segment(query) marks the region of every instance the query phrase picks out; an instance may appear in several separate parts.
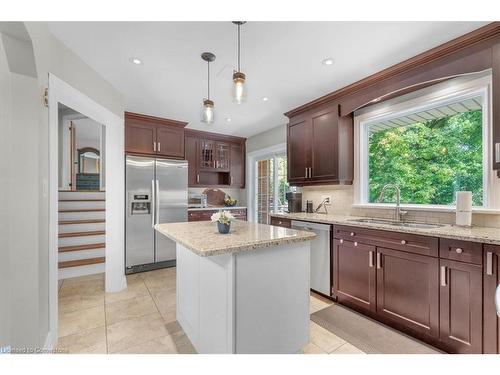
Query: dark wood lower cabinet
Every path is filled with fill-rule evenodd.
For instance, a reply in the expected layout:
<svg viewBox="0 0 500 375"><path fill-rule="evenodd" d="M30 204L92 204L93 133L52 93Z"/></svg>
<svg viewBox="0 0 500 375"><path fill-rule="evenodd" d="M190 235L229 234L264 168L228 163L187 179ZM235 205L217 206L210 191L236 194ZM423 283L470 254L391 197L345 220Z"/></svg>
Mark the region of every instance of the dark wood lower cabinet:
<svg viewBox="0 0 500 375"><path fill-rule="evenodd" d="M482 353L482 267L478 265L442 259L440 259L440 335L439 339L444 349L452 353L468 354L477 353Z"/></svg>
<svg viewBox="0 0 500 375"><path fill-rule="evenodd" d="M377 314L382 317L414 332L419 336L439 337L439 290L438 283L439 267L437 258L384 248L377 248Z"/></svg>
<svg viewBox="0 0 500 375"><path fill-rule="evenodd" d="M376 282L375 259L375 247L341 239L334 240L333 261L333 293L338 301L352 307L364 310L368 312L375 312L376 308Z"/></svg>
<svg viewBox="0 0 500 375"><path fill-rule="evenodd" d="M201 210L188 210L188 221L211 221L211 215L219 211L219 209L205 209ZM245 207L241 209L231 209L229 210L235 218L235 219L240 220L247 221L247 211Z"/></svg>
<svg viewBox="0 0 500 375"><path fill-rule="evenodd" d="M484 249L483 272L483 321L484 330L483 337L483 352L489 354L500 354L500 317L496 314L495 297L496 289L500 283L500 246L490 245L485 245Z"/></svg>

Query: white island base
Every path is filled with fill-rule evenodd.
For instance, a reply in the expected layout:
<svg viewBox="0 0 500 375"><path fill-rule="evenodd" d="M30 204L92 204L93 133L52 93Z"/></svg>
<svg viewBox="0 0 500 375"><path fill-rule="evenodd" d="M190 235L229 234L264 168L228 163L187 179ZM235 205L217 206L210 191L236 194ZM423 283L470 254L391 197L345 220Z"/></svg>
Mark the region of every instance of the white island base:
<svg viewBox="0 0 500 375"><path fill-rule="evenodd" d="M254 250L213 256L199 256L177 242L177 319L198 353L298 353L309 341L309 271L310 241L279 245Z"/></svg>

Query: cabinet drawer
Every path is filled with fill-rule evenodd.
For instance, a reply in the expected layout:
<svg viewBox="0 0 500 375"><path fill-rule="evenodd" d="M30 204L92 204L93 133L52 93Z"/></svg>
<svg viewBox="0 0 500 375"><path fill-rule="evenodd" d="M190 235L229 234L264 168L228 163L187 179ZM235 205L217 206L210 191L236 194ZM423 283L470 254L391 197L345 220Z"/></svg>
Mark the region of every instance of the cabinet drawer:
<svg viewBox="0 0 500 375"><path fill-rule="evenodd" d="M482 263L482 244L480 243L440 238L439 257L442 258L481 265Z"/></svg>
<svg viewBox="0 0 500 375"><path fill-rule="evenodd" d="M291 220L283 218L273 217L271 217L271 225L284 227L289 228L291 228Z"/></svg>
<svg viewBox="0 0 500 375"><path fill-rule="evenodd" d="M188 221L207 221L211 220L211 215L216 211L188 211Z"/></svg>
<svg viewBox="0 0 500 375"><path fill-rule="evenodd" d="M439 242L438 238L433 237L402 233L376 229L370 229L336 225L334 227L334 237L338 239L347 239L358 242L413 253L438 257L438 250Z"/></svg>

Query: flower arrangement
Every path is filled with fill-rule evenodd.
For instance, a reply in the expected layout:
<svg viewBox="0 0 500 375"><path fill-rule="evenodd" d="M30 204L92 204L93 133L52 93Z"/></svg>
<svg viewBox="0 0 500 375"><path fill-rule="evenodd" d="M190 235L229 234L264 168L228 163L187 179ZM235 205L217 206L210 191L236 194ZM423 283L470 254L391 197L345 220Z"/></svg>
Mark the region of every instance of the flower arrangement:
<svg viewBox="0 0 500 375"><path fill-rule="evenodd" d="M222 211L222 210L216 213L214 213L211 217L211 221L213 222L217 222L219 233L224 234L225 234L229 233L230 225L231 221L235 220L234 216L228 211Z"/></svg>

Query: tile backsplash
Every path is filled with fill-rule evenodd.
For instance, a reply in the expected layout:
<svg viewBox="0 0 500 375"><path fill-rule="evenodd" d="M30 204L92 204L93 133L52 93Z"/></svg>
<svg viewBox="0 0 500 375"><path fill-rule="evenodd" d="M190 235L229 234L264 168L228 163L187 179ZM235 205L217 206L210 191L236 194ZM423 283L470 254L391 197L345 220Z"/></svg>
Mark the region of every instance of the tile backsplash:
<svg viewBox="0 0 500 375"><path fill-rule="evenodd" d="M245 189L233 188L220 188L219 190L225 192L227 196L228 195L237 200L237 206L246 206L246 191ZM188 191L189 194L201 194L207 188L189 188Z"/></svg>
<svg viewBox="0 0 500 375"><path fill-rule="evenodd" d="M394 211L385 209L365 208L352 207L354 192L352 186L310 186L302 188L303 200L303 207L306 207L306 200L312 200L314 208L321 202L324 196L330 196L332 204L328 208L328 212L334 214L386 218L390 219L393 218ZM408 210L408 213L404 219L409 220L451 224L455 222L455 212L442 212L415 210ZM500 228L500 215L496 214L473 213L472 218L472 225Z"/></svg>

